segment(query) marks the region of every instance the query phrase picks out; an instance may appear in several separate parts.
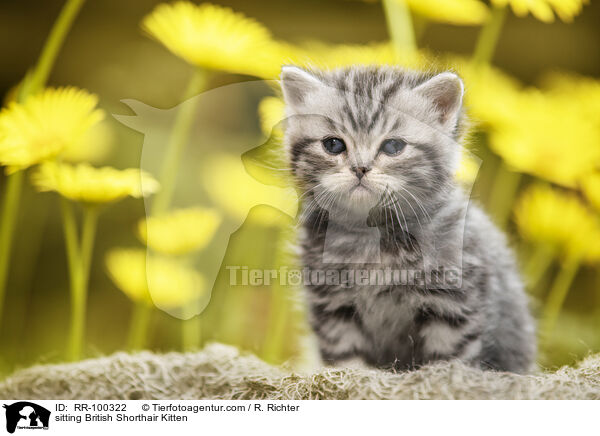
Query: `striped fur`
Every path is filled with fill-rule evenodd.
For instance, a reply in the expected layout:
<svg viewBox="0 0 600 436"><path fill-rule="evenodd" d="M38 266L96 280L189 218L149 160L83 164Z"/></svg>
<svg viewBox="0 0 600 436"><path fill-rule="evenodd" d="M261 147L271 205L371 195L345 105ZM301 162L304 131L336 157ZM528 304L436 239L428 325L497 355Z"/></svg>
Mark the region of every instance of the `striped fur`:
<svg viewBox="0 0 600 436"><path fill-rule="evenodd" d="M331 364L359 358L369 365L385 368L410 369L434 360L459 359L484 368L526 373L532 366L535 352L534 328L514 259L503 236L477 206L470 203L461 188L455 184L453 176L459 158L462 115L462 81L452 73L424 74L387 67L355 67L327 72L302 70L295 67L285 67L282 74L282 87L286 104L286 145L291 168L302 194L300 245L303 264L311 271L372 271L384 269L419 272L425 277L450 271L458 272L458 281L357 284L306 284L312 326L318 338L323 361ZM397 156L389 156L379 151L380 144L387 138L400 138L408 144ZM322 140L335 136L345 142L347 150L335 156L325 151ZM358 166L370 169L360 179L352 168ZM323 254L332 252L334 261Z"/></svg>

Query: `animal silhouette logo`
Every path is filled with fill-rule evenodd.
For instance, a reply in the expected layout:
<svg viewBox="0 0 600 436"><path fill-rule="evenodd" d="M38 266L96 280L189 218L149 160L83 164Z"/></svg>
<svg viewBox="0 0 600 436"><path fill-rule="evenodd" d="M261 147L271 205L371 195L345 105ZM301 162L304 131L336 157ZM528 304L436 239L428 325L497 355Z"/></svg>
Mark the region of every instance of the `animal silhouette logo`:
<svg viewBox="0 0 600 436"><path fill-rule="evenodd" d="M51 412L47 409L35 403L25 401L21 401L8 405L4 405L6 417L6 429L8 433L14 433L16 429L48 429Z"/></svg>
<svg viewBox="0 0 600 436"><path fill-rule="evenodd" d="M248 162L252 160L251 151L260 147L261 139L247 126L239 125L245 115L243 111L233 110L222 102L230 102L233 107L239 106L240 96L257 95L264 92L264 82L246 82L213 89L192 97L173 107L165 109L156 108L136 100L122 100L136 115L112 115L122 124L144 135L140 163L141 169L160 177L163 170L169 142L176 123L181 122L180 113L191 113L189 134L182 145L176 164L177 172L174 186L161 186L161 189L170 189L172 193L170 208L203 207L215 208L229 218L222 221L208 247L204 251L211 253L194 261L193 265L202 275L208 292L202 292L203 298L191 312L183 313L177 308L160 305L158 298L154 302L157 307L175 317L186 319L202 312L210 300L210 291L213 287L225 258L231 235L239 229L254 209L272 208L293 220L296 216L298 208L298 196L295 188L263 180L254 173L248 171ZM147 217L152 215L154 198L144 198ZM149 280L148 287L152 298L153 285ZM236 125L236 115L239 111L240 115ZM148 238L152 238L149 229Z"/></svg>
<svg viewBox="0 0 600 436"><path fill-rule="evenodd" d="M265 85L275 89L279 84L261 81L253 81L233 84L210 90L192 97L173 107L166 109L156 108L136 100L126 99L121 101L133 111L134 115L112 115L122 124L144 135L140 164L142 169L158 176L164 170L166 153L176 126L184 120L189 126L189 136L183 141L176 157L177 176L173 185L160 188L171 190L171 208L201 206L217 207L233 218L222 222L210 246L205 249L211 254L193 265L200 269L209 289L213 287L225 258L231 235L242 226L251 210L257 206L267 206L275 209L292 219L303 220L303 213L298 213L304 195L296 189L290 177L287 182L281 175L291 175L288 169L262 161L263 156L285 155L280 143L274 145L274 134L262 144L244 123L248 112L247 97L265 94ZM369 253L373 263L380 263L380 235L378 229L367 224L368 217L365 213L363 233L370 235L369 241L361 250ZM210 291L204 299L185 316L169 307L156 306L175 317L188 318L202 312L210 300ZM334 264L340 261L330 249L337 242L328 237L330 228L326 227L323 260L325 264ZM339 214L343 219L347 211L338 211L328 200L318 205L330 214ZM425 271L436 271L445 267L434 260L431 265L424 265ZM152 215L153 197L144 198L147 215ZM461 246L463 234L459 232L456 241L444 241L449 246ZM477 169L481 160L467 152ZM457 257L451 266L459 269L463 259ZM277 128L283 130L286 121L283 113ZM468 195L472 186L471 180L466 190ZM154 290L149 282L150 296Z"/></svg>

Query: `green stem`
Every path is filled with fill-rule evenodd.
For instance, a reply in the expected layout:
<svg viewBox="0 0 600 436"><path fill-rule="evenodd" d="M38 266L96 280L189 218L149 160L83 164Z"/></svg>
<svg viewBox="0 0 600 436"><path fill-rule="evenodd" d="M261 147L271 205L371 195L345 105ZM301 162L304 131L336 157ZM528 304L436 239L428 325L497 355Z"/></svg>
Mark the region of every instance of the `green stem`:
<svg viewBox="0 0 600 436"><path fill-rule="evenodd" d="M9 176L6 184L6 188L2 202L2 208L0 222L0 327L1 325L8 272L9 261L16 220L18 212L24 173L20 171Z"/></svg>
<svg viewBox="0 0 600 436"><path fill-rule="evenodd" d="M151 322L153 307L140 301L140 303L135 303L133 308L128 340L128 348L131 350L137 350L142 349L146 346L147 338L147 334Z"/></svg>
<svg viewBox="0 0 600 436"><path fill-rule="evenodd" d="M19 201L21 197L21 189L23 185L23 170L9 176L6 182L6 191L2 203L2 215L0 223L0 322L2 319L2 310L6 288L6 281L8 277L8 262L10 255L19 205Z"/></svg>
<svg viewBox="0 0 600 436"><path fill-rule="evenodd" d="M226 314L221 317L220 323L217 329L219 340L239 346L243 345L244 330L243 325L246 321L245 314L248 313L244 309L249 294L255 291L249 287L234 287L230 286L224 288L225 293L222 306L223 310Z"/></svg>
<svg viewBox="0 0 600 436"><path fill-rule="evenodd" d="M577 273L580 263L578 258L570 258L564 262L549 292L547 300L544 308L541 329L541 333L543 338L547 339L552 331L572 283Z"/></svg>
<svg viewBox="0 0 600 436"><path fill-rule="evenodd" d="M29 95L38 91L45 85L58 53L73 22L84 1L85 0L68 0L61 11L45 43L37 63L32 73L26 76L17 98L19 102L23 102ZM18 171L8 177L0 225L0 322L2 317L3 303L12 248L13 236L22 188L23 171Z"/></svg>
<svg viewBox="0 0 600 436"><path fill-rule="evenodd" d="M60 199L64 234L67 260L70 282L70 291L72 296L75 292L75 284L80 279L76 276L80 273L77 264L80 256L79 251L79 246L77 232L77 227L74 212L72 206L66 198L61 197Z"/></svg>
<svg viewBox="0 0 600 436"><path fill-rule="evenodd" d="M24 94L36 93L44 86L47 81L58 54L64 42L66 36L69 31L85 0L68 0L63 7L51 30L49 35L46 40L40 56L27 87L23 91Z"/></svg>
<svg viewBox="0 0 600 436"><path fill-rule="evenodd" d="M493 7L490 17L486 24L482 28L478 38L473 56L473 62L475 65L490 64L493 57L506 15L506 6L500 7Z"/></svg>
<svg viewBox="0 0 600 436"><path fill-rule="evenodd" d="M83 226L81 240L81 246L77 253L68 255L69 258L74 257L70 262L75 273L72 273L71 294L71 326L68 345L68 360L77 360L81 358L83 346L85 329L85 318L89 276L95 236L97 225L98 209L93 206L87 206L84 208L83 221ZM66 226L69 227L68 233L73 233L74 222L68 217ZM73 250L72 242L67 241L68 250Z"/></svg>
<svg viewBox="0 0 600 436"><path fill-rule="evenodd" d="M388 30L397 54L400 55L413 54L416 50L416 44L411 14L408 6L404 0L383 0L383 7L386 19Z"/></svg>
<svg viewBox="0 0 600 436"><path fill-rule="evenodd" d="M278 284L272 287L271 303L267 333L265 339L262 358L266 361L272 363L278 363L281 357L286 325L288 317L287 302L285 295L286 290Z"/></svg>
<svg viewBox="0 0 600 436"><path fill-rule="evenodd" d="M189 319L182 321L182 346L184 351L191 351L199 349L201 343L202 329L201 319L200 315L196 315Z"/></svg>
<svg viewBox="0 0 600 436"><path fill-rule="evenodd" d="M11 332L6 347L11 353L10 361L16 363L26 359L25 349L21 345L28 335L29 309L38 296L32 294L32 287L36 276L38 261L48 220L49 205L51 200L50 196L40 195L29 188L22 197L21 201L25 207L21 207L21 215L27 217L28 233L20 240L18 258L16 254L12 263L12 283L18 291L19 298L11 302L10 312L5 313L5 322L9 322Z"/></svg>
<svg viewBox="0 0 600 436"><path fill-rule="evenodd" d="M81 247L82 276L83 281L82 285L86 291L87 289L89 279L91 262L93 254L93 250L97 227L98 215L98 206L86 205L84 209L83 224Z"/></svg>
<svg viewBox="0 0 600 436"><path fill-rule="evenodd" d="M81 256L79 252L79 246L77 232L77 226L75 216L72 205L67 199L61 197L61 209L67 261L69 274L70 294L70 333L68 345L68 358L74 360L77 353L77 337L80 333L76 331L79 321L79 315L78 311L81 305L80 296L78 289L78 285L81 281L81 269L79 268Z"/></svg>
<svg viewBox="0 0 600 436"><path fill-rule="evenodd" d="M513 171L507 167L505 163L501 162L496 172L490 195L490 212L495 219L497 225L503 228L505 227L521 180L521 173Z"/></svg>
<svg viewBox="0 0 600 436"><path fill-rule="evenodd" d="M207 75L205 71L201 69L196 69L188 85L184 96L187 100L179 108L175 119L173 128L167 145L159 180L161 184L161 189L154 198L151 211L151 215L159 215L163 213L168 209L171 202L175 186L179 164L184 150L196 110L198 100L192 98L204 89L207 81Z"/></svg>
<svg viewBox="0 0 600 436"><path fill-rule="evenodd" d="M205 301L201 297L191 302L186 306L187 312L185 317L189 319L182 320L181 330L182 336L182 347L184 351L191 351L199 349L202 343L203 320L201 313L202 303Z"/></svg>
<svg viewBox="0 0 600 436"><path fill-rule="evenodd" d="M535 246L533 254L528 259L525 269L525 274L532 291L539 289L539 282L552 263L556 254L555 250L547 244L540 243Z"/></svg>
<svg viewBox="0 0 600 436"><path fill-rule="evenodd" d="M272 282L271 287L271 298L269 312L269 319L262 352L262 358L266 361L272 363L280 363L283 356L283 351L285 339L286 327L290 321L292 314L290 303L288 296L291 291L290 287L283 284L280 279L288 273L286 267L291 263L287 253L287 249L283 249L294 237L287 231L280 231L277 236L278 243L275 253L275 259L274 266L279 269L281 276Z"/></svg>

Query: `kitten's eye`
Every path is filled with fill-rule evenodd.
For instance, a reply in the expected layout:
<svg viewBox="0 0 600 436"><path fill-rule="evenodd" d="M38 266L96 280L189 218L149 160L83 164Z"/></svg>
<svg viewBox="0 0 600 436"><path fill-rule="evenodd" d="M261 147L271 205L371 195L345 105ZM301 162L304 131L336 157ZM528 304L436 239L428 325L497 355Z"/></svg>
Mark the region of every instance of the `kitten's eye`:
<svg viewBox="0 0 600 436"><path fill-rule="evenodd" d="M386 154L391 156L399 154L404 148L407 144L403 140L399 139L385 139L381 145L380 150Z"/></svg>
<svg viewBox="0 0 600 436"><path fill-rule="evenodd" d="M341 153L346 150L346 146L343 140L339 138L331 137L333 138L327 138L323 140L323 145L327 152L336 155Z"/></svg>

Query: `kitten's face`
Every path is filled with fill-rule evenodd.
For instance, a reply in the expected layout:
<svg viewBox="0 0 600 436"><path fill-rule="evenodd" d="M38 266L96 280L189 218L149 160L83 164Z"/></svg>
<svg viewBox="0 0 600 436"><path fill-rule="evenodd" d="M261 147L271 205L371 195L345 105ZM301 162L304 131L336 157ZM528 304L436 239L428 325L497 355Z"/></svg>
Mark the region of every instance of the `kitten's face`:
<svg viewBox="0 0 600 436"><path fill-rule="evenodd" d="M282 86L287 109L286 140L293 172L304 189L311 190L318 203L327 210L340 210L347 214L364 217L375 206L391 199L406 203L403 209L408 213L418 214L419 205L428 200L428 196L437 195L451 182L460 149L455 140L455 130L461 107L462 83L453 73L443 73L429 79L417 74L389 68L354 68L324 73L310 73L295 67L285 67L282 76Z"/></svg>

